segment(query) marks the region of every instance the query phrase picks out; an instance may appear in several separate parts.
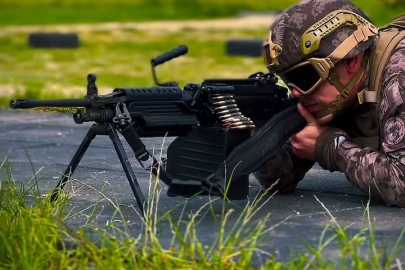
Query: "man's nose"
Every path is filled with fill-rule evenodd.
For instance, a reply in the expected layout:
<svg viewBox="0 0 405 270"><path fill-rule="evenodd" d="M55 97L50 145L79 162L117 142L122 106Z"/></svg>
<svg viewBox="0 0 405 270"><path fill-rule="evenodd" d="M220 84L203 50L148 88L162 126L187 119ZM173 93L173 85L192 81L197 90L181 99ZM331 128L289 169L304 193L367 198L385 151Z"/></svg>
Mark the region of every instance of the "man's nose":
<svg viewBox="0 0 405 270"><path fill-rule="evenodd" d="M302 95L296 88L292 87L290 89L291 91L291 95L295 98L297 98L301 96Z"/></svg>

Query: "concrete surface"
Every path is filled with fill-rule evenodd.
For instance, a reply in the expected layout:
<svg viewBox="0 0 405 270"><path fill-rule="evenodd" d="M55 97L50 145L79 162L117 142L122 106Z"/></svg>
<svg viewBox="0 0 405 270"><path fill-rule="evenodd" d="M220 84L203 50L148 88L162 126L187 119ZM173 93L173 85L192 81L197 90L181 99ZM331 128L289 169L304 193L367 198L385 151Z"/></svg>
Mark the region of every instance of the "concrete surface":
<svg viewBox="0 0 405 270"><path fill-rule="evenodd" d="M270 213L269 228L278 224L275 228L266 233L264 250L276 255L280 260L287 260L290 256L290 251L298 252L307 250L304 243L314 246L318 244L321 233L330 218L322 205L316 200L315 196L319 199L342 226L351 225L348 231L352 236L367 225L364 215L364 209L367 203L368 196L352 187L340 173L330 173L315 166L300 184L298 189L294 194L284 195L277 194L261 207L257 214L257 219ZM17 181L27 182L35 176L39 181L40 189L44 192L51 190L57 182L87 131L91 124L75 125L70 114L48 113L31 113L7 110L0 110L0 162L6 159L12 164L13 177ZM104 192L108 198L115 200L121 207L125 218L130 221L130 229L135 238L142 230L141 220L136 212L137 206L112 145L107 137L98 137L91 145L74 175L75 181L68 189L75 192L70 204L73 213L80 213L67 221L74 228L82 227L86 219L85 214L91 211L87 208L96 202L100 195L96 190ZM371 201L370 214L376 225L377 244L381 247L386 247L389 253L405 225L405 212L403 208L388 207L380 202ZM172 208L171 217L175 221L180 219L184 210L183 220L187 221L186 214L196 211L208 201L208 197L200 197L189 200L184 208L182 204L186 199L179 197L171 198L166 195L164 183L158 207L158 216ZM198 226L199 237L202 243L209 245L213 243L218 231L212 213L202 216ZM103 226L114 216L114 208L104 199L94 221L96 225ZM144 193L148 194L149 173L143 170L133 159L133 155L128 151L128 147L124 144ZM229 220L228 227L232 226L247 201L237 201L225 204L226 209L235 209ZM170 245L171 233L167 220L159 223L163 245ZM151 138L143 140L149 149L160 150L163 138ZM253 200L259 191L258 183L251 177L250 200ZM325 251L325 255L338 257L338 246L332 243ZM223 200L217 200L213 205L213 210L217 218L221 213ZM253 263L258 264L267 257L256 256ZM89 188L77 189L84 186L80 183L89 183L94 189ZM162 149L167 148L172 138L167 138ZM401 251L398 257L405 261L405 251Z"/></svg>

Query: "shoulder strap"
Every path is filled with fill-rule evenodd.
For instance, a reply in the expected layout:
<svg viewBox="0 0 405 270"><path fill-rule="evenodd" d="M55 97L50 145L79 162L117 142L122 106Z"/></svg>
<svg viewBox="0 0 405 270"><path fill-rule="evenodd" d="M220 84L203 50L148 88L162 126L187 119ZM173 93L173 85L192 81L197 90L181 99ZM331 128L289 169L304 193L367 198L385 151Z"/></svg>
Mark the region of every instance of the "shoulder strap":
<svg viewBox="0 0 405 270"><path fill-rule="evenodd" d="M405 31L398 31L397 29L393 29L393 30L381 32L380 37L380 41L376 48L376 50L371 60L370 79L369 86L371 91L378 93L381 88L382 81L383 71L388 61L391 56L393 51L396 46L401 40L405 38ZM379 94L376 94L376 100L375 102L379 103Z"/></svg>
<svg viewBox="0 0 405 270"><path fill-rule="evenodd" d="M405 30L405 14L402 14L392 20L387 26L380 28L382 30L389 28L397 28L401 30Z"/></svg>
<svg viewBox="0 0 405 270"><path fill-rule="evenodd" d="M361 104L365 102L377 103L378 106L380 99L380 90L381 88L383 71L386 65L388 60L391 56L393 51L396 46L401 40L405 38L405 15L401 15L395 19L389 24L379 30L379 37L374 46L370 60L369 88L362 91L358 94L359 103Z"/></svg>

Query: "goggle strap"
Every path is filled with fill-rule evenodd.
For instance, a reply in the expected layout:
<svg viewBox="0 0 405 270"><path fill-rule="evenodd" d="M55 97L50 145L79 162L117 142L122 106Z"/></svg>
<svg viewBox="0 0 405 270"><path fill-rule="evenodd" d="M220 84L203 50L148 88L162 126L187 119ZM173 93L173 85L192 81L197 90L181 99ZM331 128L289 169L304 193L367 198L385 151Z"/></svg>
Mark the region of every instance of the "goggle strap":
<svg viewBox="0 0 405 270"><path fill-rule="evenodd" d="M269 33L267 40L266 39L262 45L262 55L264 59L265 63L267 67L268 68L274 65L278 66L279 64L279 58L278 58L282 51L282 47L280 45L273 43L271 37L272 37L272 33L270 30Z"/></svg>
<svg viewBox="0 0 405 270"><path fill-rule="evenodd" d="M340 94L335 101L331 103L328 107L321 111L315 114L315 118L318 119L322 118L330 114L336 114L342 106L343 104L346 100L349 95L351 90L353 87L365 70L367 65L368 59L368 55L366 54L363 58L361 65L361 66L358 71L355 75L346 86L345 88L337 78L335 71L333 75L328 78L333 78L330 83L334 84L340 93Z"/></svg>
<svg viewBox="0 0 405 270"><path fill-rule="evenodd" d="M355 46L361 42L367 41L369 38L374 36L377 34L376 29L373 25L369 24L368 25L360 27L351 35L340 44L328 57L334 64L344 58Z"/></svg>

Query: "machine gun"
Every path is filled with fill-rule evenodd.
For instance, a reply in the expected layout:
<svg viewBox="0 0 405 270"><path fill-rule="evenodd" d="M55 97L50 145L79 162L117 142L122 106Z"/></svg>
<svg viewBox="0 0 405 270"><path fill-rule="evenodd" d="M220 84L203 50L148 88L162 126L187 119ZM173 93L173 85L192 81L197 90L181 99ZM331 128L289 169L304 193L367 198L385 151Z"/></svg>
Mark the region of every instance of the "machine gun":
<svg viewBox="0 0 405 270"><path fill-rule="evenodd" d="M51 198L53 202L72 175L92 141L98 135L108 135L113 144L139 207L143 213L146 206L146 201L119 137L118 132L122 135L134 153L137 160L145 170L149 170L169 187L166 195L189 197L196 195L211 195L224 196L224 190L227 185L226 197L230 200L247 199L249 186L249 175L269 159L276 156L279 148L287 139L305 126L305 120L298 114L294 101L289 98L287 89L277 85L277 77L273 74L256 73L244 79L206 79L201 84L187 83L182 90L176 82L159 83L154 67L187 53L188 48L183 45L151 60L153 77L157 86L151 87L118 87L108 94L99 96L94 73L87 76L87 93L83 99L41 100L18 99L9 101L12 109L23 109L39 107L78 107L73 116L74 123L93 122L53 192ZM162 164L146 147L140 138L165 136L177 138L168 146L166 159ZM143 163L152 159L152 165L148 167ZM232 173L232 180L226 177L227 172Z"/></svg>

